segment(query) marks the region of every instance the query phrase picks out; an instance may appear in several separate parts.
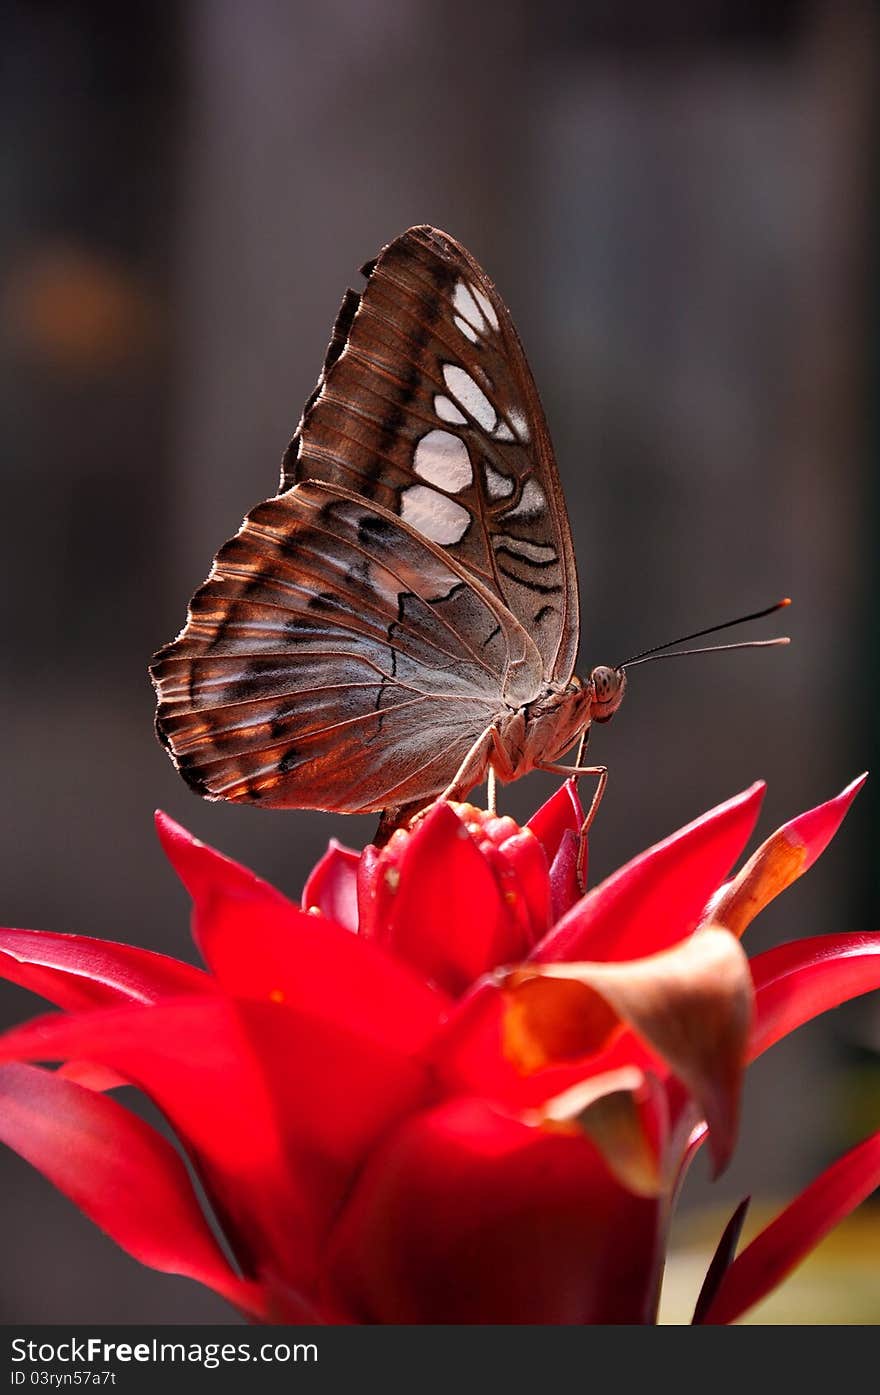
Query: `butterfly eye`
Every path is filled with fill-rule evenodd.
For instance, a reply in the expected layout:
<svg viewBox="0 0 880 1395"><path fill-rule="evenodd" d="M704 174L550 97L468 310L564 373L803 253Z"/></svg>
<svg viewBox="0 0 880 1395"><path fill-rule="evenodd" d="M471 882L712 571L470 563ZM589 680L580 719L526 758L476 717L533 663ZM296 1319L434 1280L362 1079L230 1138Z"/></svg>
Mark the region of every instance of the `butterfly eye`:
<svg viewBox="0 0 880 1395"><path fill-rule="evenodd" d="M595 694L591 714L593 719L600 722L609 720L616 710L622 699L625 682L625 676L622 671L605 666L598 666L592 670L591 681Z"/></svg>

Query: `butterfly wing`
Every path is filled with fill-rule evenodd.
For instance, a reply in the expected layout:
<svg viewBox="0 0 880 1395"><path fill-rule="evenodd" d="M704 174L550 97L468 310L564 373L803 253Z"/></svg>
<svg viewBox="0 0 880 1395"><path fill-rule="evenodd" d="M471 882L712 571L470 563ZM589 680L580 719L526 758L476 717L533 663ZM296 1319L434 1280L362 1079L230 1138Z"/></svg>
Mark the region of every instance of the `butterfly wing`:
<svg viewBox="0 0 880 1395"><path fill-rule="evenodd" d="M541 656L544 680L569 681L579 642L577 576L568 520L551 444L538 394L510 314L491 281L465 249L446 234L426 226L412 228L387 246L363 271L368 279L363 293L346 293L319 380L282 462L281 490L310 478L341 485L393 512L442 547L490 590L530 633Z"/></svg>
<svg viewBox="0 0 880 1395"><path fill-rule="evenodd" d="M342 489L318 483L305 483L257 507L218 555L208 580L195 596L182 634L156 656L151 671L159 696L157 728L186 781L204 796L276 806L364 812L428 800L445 789L478 737L504 709L503 692L525 701L541 683L541 659L529 636L490 590L469 575L466 568L395 515Z"/></svg>

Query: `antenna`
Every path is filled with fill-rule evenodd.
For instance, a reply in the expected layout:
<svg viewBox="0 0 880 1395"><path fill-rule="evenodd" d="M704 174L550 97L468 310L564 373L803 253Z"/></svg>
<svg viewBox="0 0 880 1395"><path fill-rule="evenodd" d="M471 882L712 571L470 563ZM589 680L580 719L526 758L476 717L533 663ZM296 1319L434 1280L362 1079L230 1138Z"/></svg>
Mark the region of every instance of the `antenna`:
<svg viewBox="0 0 880 1395"><path fill-rule="evenodd" d="M617 667L622 670L656 658L673 657L737 649L784 645L790 642L789 637L707 646L686 650L672 650L674 646L745 623L763 618L789 606L792 602L788 596L770 606L756 612L741 616L674 639L640 652Z"/></svg>
<svg viewBox="0 0 880 1395"><path fill-rule="evenodd" d="M701 647L687 650L676 650L650 653L620 666L623 670L639 664L663 658L688 656L694 654L700 654L761 647L772 647L790 644L790 638L786 636L767 640L741 642Z"/></svg>

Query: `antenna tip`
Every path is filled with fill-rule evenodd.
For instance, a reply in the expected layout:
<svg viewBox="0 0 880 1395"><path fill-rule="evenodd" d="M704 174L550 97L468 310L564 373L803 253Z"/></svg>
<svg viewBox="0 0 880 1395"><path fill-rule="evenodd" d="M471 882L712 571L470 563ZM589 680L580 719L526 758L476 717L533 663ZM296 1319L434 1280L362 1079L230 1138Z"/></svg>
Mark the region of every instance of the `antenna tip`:
<svg viewBox="0 0 880 1395"><path fill-rule="evenodd" d="M778 604L779 608L785 608L791 605L792 601L790 597L783 597Z"/></svg>

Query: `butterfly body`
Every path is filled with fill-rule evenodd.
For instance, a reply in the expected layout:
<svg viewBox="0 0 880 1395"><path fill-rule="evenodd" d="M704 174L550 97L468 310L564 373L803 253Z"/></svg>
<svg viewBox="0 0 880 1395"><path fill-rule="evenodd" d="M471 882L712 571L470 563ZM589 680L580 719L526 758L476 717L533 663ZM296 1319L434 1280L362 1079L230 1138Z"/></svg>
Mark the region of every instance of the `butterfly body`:
<svg viewBox="0 0 880 1395"><path fill-rule="evenodd" d="M536 699L522 708L508 713L497 725L497 739L494 744L496 773L503 782L509 782L545 764L557 761L589 726L592 691L591 686L574 677L563 689L550 687Z"/></svg>
<svg viewBox="0 0 880 1395"><path fill-rule="evenodd" d="M220 549L206 583L195 593L181 634L156 655L151 671L159 698L156 729L188 784L205 796L259 804L356 812L420 807L441 793L462 798L493 769L503 782L557 761L594 719L607 720L623 696L623 674L599 668L584 682L572 676L579 638L577 577L567 515L540 401L509 313L491 282L462 246L436 229L419 226L396 238L365 269L366 289L343 300L319 380L283 460L280 492L248 514L237 535Z"/></svg>

